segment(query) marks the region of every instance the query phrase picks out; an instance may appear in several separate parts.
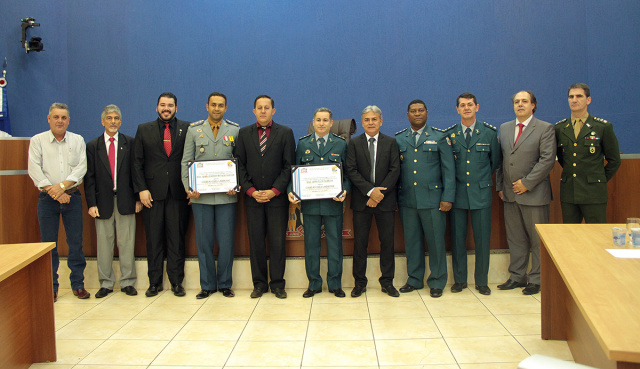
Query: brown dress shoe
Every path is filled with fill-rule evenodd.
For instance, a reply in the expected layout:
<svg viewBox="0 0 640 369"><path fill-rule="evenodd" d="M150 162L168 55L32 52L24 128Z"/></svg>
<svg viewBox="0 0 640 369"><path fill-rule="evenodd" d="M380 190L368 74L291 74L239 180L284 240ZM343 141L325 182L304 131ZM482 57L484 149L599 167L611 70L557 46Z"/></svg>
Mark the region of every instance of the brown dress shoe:
<svg viewBox="0 0 640 369"><path fill-rule="evenodd" d="M77 290L73 290L73 295L80 299L86 299L90 298L91 294L83 288Z"/></svg>

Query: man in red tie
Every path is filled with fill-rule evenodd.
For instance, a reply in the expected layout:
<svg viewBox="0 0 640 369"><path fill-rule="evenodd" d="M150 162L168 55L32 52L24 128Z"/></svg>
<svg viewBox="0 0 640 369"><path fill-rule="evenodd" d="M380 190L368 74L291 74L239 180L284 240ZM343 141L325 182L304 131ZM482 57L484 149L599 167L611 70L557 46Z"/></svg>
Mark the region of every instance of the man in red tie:
<svg viewBox="0 0 640 369"><path fill-rule="evenodd" d="M184 240L188 219L188 202L181 179L181 162L186 135L189 126L188 122L176 119L177 105L177 98L173 93L165 92L159 96L157 106L158 119L139 125L135 137L133 172L134 191L139 192L140 200L144 206L142 211L146 234L149 287L145 294L148 298L163 290L163 279L164 243L166 237L167 272L173 294L180 297L186 294L182 284L184 277L185 246Z"/></svg>
<svg viewBox="0 0 640 369"><path fill-rule="evenodd" d="M105 129L104 133L87 144L87 173L85 177L85 194L89 215L95 218L97 241L97 262L100 288L94 297L103 298L112 292L115 284L115 276L112 266L114 251L114 243L116 236L119 253L120 277L119 283L121 291L130 296L138 295L134 285L136 284L135 254L136 214L142 210L142 205L133 189L132 166L134 138L118 132L121 125L121 110L115 105L107 105L101 114L101 122Z"/></svg>

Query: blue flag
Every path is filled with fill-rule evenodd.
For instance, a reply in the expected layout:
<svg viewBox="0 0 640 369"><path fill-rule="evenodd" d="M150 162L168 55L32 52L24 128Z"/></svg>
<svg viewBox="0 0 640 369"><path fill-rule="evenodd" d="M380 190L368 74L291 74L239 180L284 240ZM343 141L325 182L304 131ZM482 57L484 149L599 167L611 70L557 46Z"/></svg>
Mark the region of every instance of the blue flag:
<svg viewBox="0 0 640 369"><path fill-rule="evenodd" d="M11 129L9 113L7 96L6 81L6 70L3 70L2 78L0 76L0 89L2 92L0 95L0 131L3 131L11 135ZM6 58L5 61L3 69L6 69Z"/></svg>

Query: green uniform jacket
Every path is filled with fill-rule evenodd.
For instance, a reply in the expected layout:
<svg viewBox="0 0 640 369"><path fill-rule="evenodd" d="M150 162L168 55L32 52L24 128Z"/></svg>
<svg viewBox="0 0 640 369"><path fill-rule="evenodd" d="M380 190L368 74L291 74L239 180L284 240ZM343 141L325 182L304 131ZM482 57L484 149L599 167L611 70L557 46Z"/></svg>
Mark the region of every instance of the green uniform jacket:
<svg viewBox="0 0 640 369"><path fill-rule="evenodd" d="M341 163L343 174L343 189L349 192L350 188L350 182L345 173L345 168L347 145L345 139L332 133L328 135L323 152L319 151L318 144L315 137L315 132L299 139L298 145L296 151L295 165L310 165L334 163ZM301 202L301 210L303 214L320 215L339 215L343 213L343 202L336 201L332 199L323 199L321 200L306 200ZM292 192L292 185L290 182L288 192Z"/></svg>
<svg viewBox="0 0 640 369"><path fill-rule="evenodd" d="M492 174L499 167L501 151L496 132L496 128L486 123L476 121L469 145L465 142L464 127L459 123L446 130L452 144L456 170L456 193L453 207L460 209L479 209L492 207L493 187Z"/></svg>
<svg viewBox="0 0 640 369"><path fill-rule="evenodd" d="M209 160L228 159L234 157L235 145L239 130L238 124L225 119L221 123L218 133L217 138L214 138L213 132L207 119L192 123L189 127L185 141L181 167L182 183L187 191L189 187L188 180L188 174L189 162ZM214 205L232 203L237 202L237 195L228 195L225 193L216 193L214 194L201 194L198 199L191 199L191 203Z"/></svg>
<svg viewBox="0 0 640 369"><path fill-rule="evenodd" d="M439 208L441 201L453 202L455 198L455 169L454 158L451 143L445 131L425 125L421 135L415 144L412 134L412 130L408 128L396 133L395 137L399 148L401 167L401 174L398 189L398 198L399 206L420 209L426 209Z"/></svg>
<svg viewBox="0 0 640 369"><path fill-rule="evenodd" d="M612 124L605 120L589 115L576 140L571 119L565 119L559 122L555 126L558 149L558 161L563 168L560 187L560 198L562 202L577 204L591 204L606 203L608 199L607 183L617 171L621 163L618 141L614 133ZM604 159L608 161L604 166Z"/></svg>

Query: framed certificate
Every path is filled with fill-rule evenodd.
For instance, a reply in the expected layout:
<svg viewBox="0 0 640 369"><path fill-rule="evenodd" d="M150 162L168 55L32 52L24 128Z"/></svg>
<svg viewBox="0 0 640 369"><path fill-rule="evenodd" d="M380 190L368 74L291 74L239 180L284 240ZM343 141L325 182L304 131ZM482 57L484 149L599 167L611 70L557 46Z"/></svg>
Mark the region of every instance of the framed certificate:
<svg viewBox="0 0 640 369"><path fill-rule="evenodd" d="M331 199L340 195L343 191L343 176L341 163L334 163L332 164L309 165L297 166L292 166L292 192L295 197L301 200L322 199Z"/></svg>
<svg viewBox="0 0 640 369"><path fill-rule="evenodd" d="M192 191L197 191L201 193L225 193L231 190L239 191L238 180L238 171L237 158L203 161L194 161L188 163L189 167L188 171L189 177L189 186Z"/></svg>

